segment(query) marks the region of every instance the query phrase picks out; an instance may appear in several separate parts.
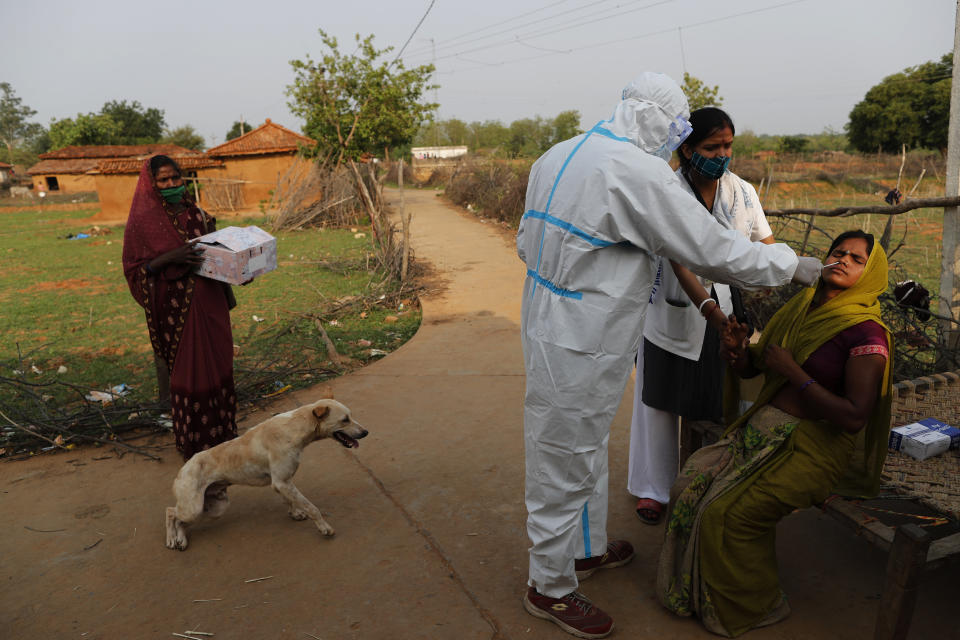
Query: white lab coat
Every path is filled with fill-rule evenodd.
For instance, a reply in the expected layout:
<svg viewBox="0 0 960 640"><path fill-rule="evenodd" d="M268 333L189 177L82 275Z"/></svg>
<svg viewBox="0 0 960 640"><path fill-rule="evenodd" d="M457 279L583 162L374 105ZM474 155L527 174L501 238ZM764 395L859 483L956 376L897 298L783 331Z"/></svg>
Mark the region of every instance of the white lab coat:
<svg viewBox="0 0 960 640"><path fill-rule="evenodd" d="M706 320L684 292L668 260L662 259L658 266L660 277L647 309L643 335L648 340L664 350L694 361L699 360L706 324ZM772 231L765 217L756 192L752 185L730 172L726 172L719 180L712 213L715 220L724 227L734 229L754 243L772 235ZM721 307L726 315L732 314L732 304L728 285L715 284ZM693 195L692 189L678 169L676 173L683 189ZM700 277L701 284L709 291L711 284L709 280Z"/></svg>
<svg viewBox="0 0 960 640"><path fill-rule="evenodd" d="M638 350L630 441L627 489L637 498L649 498L665 504L669 501L669 490L677 474L679 416L642 403L643 387L643 345ZM667 351L694 361L700 358L707 321L690 301L675 275L669 261L662 258L658 264L659 279L646 311L643 336L652 343ZM751 241L758 241L773 235L765 216L753 186L729 171L720 178L712 213L718 225L736 230ZM728 315L733 311L728 285L716 283L715 287L722 310ZM693 190L678 169L677 173L682 188L693 196ZM698 278L708 291L711 283L703 278Z"/></svg>
<svg viewBox="0 0 960 640"><path fill-rule="evenodd" d="M606 546L607 450L610 424L620 402L642 334L644 314L654 276L657 254L674 259L711 280L736 284L776 286L789 282L798 264L796 255L785 245L755 245L733 230L719 229L699 202L684 190L666 162L653 155L667 138L669 121L687 113L686 102L676 84L667 80L679 106L628 97L618 105L613 118L570 140L554 145L531 169L524 214L517 236L518 253L528 272L523 292L521 330L527 378L524 415L527 523L530 540L530 583L543 595L560 598L577 588L573 559L603 554Z"/></svg>

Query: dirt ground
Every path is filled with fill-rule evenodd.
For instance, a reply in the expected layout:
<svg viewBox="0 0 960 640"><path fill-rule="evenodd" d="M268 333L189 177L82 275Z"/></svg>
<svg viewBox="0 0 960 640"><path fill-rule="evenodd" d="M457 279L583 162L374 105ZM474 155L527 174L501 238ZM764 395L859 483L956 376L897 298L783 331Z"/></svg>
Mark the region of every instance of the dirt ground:
<svg viewBox="0 0 960 640"><path fill-rule="evenodd" d="M230 509L222 519L193 528L186 552L169 551L164 545L163 515L180 461L168 438L158 436L163 462L93 448L0 465L0 585L1 638L170 638L188 631L209 632L215 640L246 639L569 638L562 631L525 613L519 601L525 585L527 540L524 529L522 428L523 370L519 334L519 295L524 274L507 233L445 205L430 191L408 190L404 199L412 210L415 253L445 279L445 289L423 297L423 326L412 340L385 359L331 383L335 394L371 432L356 451L326 441L307 448L295 484L323 510L338 535L327 540L308 522L290 521L279 497L263 488L232 487ZM814 509L791 515L780 525L778 540L782 582L794 614L781 624L748 633L749 639L871 638L886 556ZM639 550L630 566L594 575L581 589L616 618L615 638L711 638L696 621L674 617L659 606L654 595L654 569L663 529L639 523L625 485L631 393L627 392L614 424L610 448L610 535L629 538ZM910 638L960 639L956 608L960 593L955 567L932 572L922 585ZM306 390L278 401L271 412L284 411L314 399L320 391Z"/></svg>

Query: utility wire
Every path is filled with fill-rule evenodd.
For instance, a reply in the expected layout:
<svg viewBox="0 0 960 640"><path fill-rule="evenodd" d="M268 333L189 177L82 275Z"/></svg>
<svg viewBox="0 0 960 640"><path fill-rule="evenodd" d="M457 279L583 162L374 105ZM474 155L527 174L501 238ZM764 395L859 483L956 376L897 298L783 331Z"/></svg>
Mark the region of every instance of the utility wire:
<svg viewBox="0 0 960 640"><path fill-rule="evenodd" d="M436 0L431 0L430 4L422 17L404 44L398 52L396 56L387 68L392 66L399 59L403 52L430 12L435 4Z"/></svg>
<svg viewBox="0 0 960 640"><path fill-rule="evenodd" d="M627 14L645 10L656 6L675 1L673 0L661 0L649 4L617 14L593 19L588 21L578 21L572 26L563 26L556 28L548 28L548 30L528 33L517 36L521 38L540 37L583 26L597 22L607 20ZM459 52L438 57L438 59L443 59L455 57L459 55L472 53L509 44L515 44L516 40L510 39L465 50ZM571 52L577 49L570 49Z"/></svg>
<svg viewBox="0 0 960 640"><path fill-rule="evenodd" d="M502 35L515 30L550 21L571 13L575 13L607 2L610 0L595 0L595 1L535 20L512 26L508 29L504 29L488 35L481 36L459 43L455 43L456 39L442 42L438 45L441 49L446 48L459 47ZM601 13L619 8L624 5L618 6L606 9L602 9L596 12L588 14L577 19L581 20ZM533 11L495 24L499 25L537 12ZM425 50L412 52L411 56L425 55L427 51ZM642 1L643 0L630 0L625 4L630 4ZM484 28L477 31L486 30Z"/></svg>
<svg viewBox="0 0 960 640"><path fill-rule="evenodd" d="M789 0L789 1L752 10L741 12L703 21L661 29L630 37L608 40L572 48L568 52L574 52L587 50L620 43L633 41L673 32L679 28L688 29L733 19L749 15L772 10L804 2L808 0ZM544 57L544 55L505 60L494 64L501 65L527 61ZM473 68L462 68L451 72L439 72L443 74L470 70ZM460 54L444 56L444 58L453 57ZM491 48L498 45L491 45L483 48ZM549 56L558 54L545 54ZM478 48L470 51L480 50ZM469 53L465 51L460 53Z"/></svg>
<svg viewBox="0 0 960 640"><path fill-rule="evenodd" d="M532 15L539 12L567 2L569 0L559 0L539 8L480 28L472 30L451 38L444 42L441 46L448 46L447 43L452 43L457 41L464 37L475 34L512 21ZM429 50L425 49L418 49L411 52L410 56L425 55Z"/></svg>

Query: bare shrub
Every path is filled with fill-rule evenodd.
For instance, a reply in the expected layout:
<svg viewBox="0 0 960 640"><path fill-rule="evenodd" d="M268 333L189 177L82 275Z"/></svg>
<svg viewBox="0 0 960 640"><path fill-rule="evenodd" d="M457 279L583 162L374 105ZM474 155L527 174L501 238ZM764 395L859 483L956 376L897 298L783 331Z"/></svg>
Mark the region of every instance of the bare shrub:
<svg viewBox="0 0 960 640"><path fill-rule="evenodd" d="M361 205L352 174L344 165L336 169L325 162L296 162L279 179L269 208L276 212L272 227L273 231L308 226L348 226L359 222Z"/></svg>
<svg viewBox="0 0 960 640"><path fill-rule="evenodd" d="M487 159L463 161L450 177L446 189L446 195L454 202L462 206L481 211L485 215L516 226L524 212L526 191L530 168L528 164L515 165L503 160Z"/></svg>

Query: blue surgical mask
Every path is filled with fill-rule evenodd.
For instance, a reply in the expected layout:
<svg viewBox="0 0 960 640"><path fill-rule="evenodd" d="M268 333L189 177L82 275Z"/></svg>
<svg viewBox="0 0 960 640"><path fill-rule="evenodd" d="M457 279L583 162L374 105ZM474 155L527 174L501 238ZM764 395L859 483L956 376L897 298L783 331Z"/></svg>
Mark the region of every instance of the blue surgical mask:
<svg viewBox="0 0 960 640"><path fill-rule="evenodd" d="M720 156L709 158L703 156L695 151L693 151L690 161L691 166L699 173L704 176L715 180L720 178L728 168L731 158L726 156Z"/></svg>

